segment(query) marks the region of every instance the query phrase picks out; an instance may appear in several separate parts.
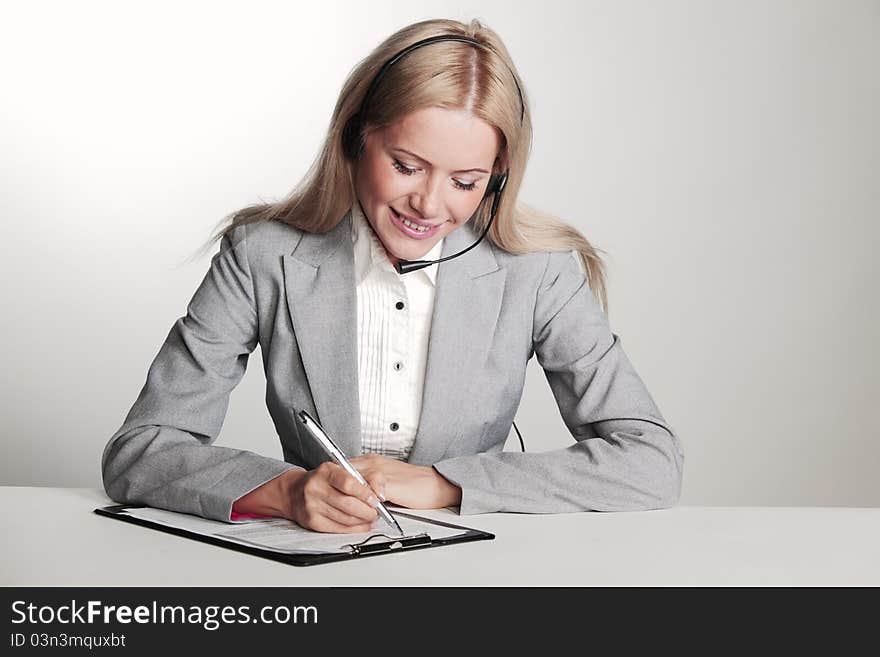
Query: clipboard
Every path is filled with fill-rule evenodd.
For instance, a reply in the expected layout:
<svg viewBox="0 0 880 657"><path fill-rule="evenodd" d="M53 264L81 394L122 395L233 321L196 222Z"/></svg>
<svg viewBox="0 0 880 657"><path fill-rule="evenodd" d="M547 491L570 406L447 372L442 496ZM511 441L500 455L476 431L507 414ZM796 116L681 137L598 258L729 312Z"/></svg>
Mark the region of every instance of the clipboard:
<svg viewBox="0 0 880 657"><path fill-rule="evenodd" d="M351 550L342 552L290 553L279 552L254 545L249 545L215 536L203 534L183 528L171 526L126 514L127 510L149 508L144 505L121 504L96 508L93 512L99 515L135 524L179 536L242 552L295 566L309 566L386 554L391 554L481 540L492 540L496 536L488 532L423 517L395 510L394 514L432 525L461 531L453 536L432 538L427 532L399 537L392 537L378 531L360 542L345 544Z"/></svg>

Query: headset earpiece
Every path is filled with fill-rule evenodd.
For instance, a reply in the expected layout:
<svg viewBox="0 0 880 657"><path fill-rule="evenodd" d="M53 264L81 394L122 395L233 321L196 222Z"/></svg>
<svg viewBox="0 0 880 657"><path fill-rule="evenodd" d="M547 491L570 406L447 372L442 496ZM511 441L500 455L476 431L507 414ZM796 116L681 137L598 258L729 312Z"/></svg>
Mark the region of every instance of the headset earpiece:
<svg viewBox="0 0 880 657"><path fill-rule="evenodd" d="M345 124L342 134L342 145L344 154L351 160L354 161L358 159L363 149L360 120L360 113L356 113Z"/></svg>
<svg viewBox="0 0 880 657"><path fill-rule="evenodd" d="M490 180L485 191L484 197L488 197L492 194L501 192L506 184L507 181L508 171L501 174L494 174L490 176Z"/></svg>
<svg viewBox="0 0 880 657"><path fill-rule="evenodd" d="M496 190L498 186L498 180L501 174L492 174L485 190L484 198L486 198L493 194Z"/></svg>

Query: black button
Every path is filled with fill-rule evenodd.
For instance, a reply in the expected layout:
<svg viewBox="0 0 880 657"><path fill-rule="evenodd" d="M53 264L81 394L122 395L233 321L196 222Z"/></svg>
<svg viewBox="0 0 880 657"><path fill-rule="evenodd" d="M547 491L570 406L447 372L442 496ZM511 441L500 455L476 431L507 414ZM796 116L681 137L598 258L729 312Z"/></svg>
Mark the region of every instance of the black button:
<svg viewBox="0 0 880 657"><path fill-rule="evenodd" d="M399 428L399 424L395 422L393 422L392 424L391 422L390 429L393 431L397 431Z"/></svg>
<svg viewBox="0 0 880 657"><path fill-rule="evenodd" d="M396 371L400 371L403 367L403 363L401 362L395 362L393 366Z"/></svg>
<svg viewBox="0 0 880 657"><path fill-rule="evenodd" d="M395 306L398 310L402 310L404 307L404 303L399 301L400 302L397 302Z"/></svg>

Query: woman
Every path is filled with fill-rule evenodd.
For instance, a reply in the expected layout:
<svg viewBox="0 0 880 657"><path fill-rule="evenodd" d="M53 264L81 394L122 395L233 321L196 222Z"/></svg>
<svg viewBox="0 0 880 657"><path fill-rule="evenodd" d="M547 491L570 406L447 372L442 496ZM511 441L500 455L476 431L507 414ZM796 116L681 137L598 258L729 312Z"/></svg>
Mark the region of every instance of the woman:
<svg viewBox="0 0 880 657"><path fill-rule="evenodd" d="M436 20L417 23L395 33L354 69L342 90L320 158L302 184L283 202L248 207L232 216L207 275L151 365L145 385L120 429L111 437L102 458L105 489L114 501L143 504L229 521L248 514L286 517L318 532L367 532L376 518L376 497L410 508L460 507L461 514L501 511L547 513L589 510L640 510L672 506L679 498L683 460L680 442L659 411L607 323L603 267L594 247L574 228L516 202L530 147L531 127L526 99L509 55L496 34L478 22ZM280 437L284 461L215 445L232 391L259 343L267 379L267 405ZM502 452L521 396L528 361L534 353L543 368L565 422L576 441L571 447L543 453ZM330 461L296 419L301 409L314 415L370 483L364 487ZM451 260L399 274L407 260L434 261L458 254Z"/></svg>

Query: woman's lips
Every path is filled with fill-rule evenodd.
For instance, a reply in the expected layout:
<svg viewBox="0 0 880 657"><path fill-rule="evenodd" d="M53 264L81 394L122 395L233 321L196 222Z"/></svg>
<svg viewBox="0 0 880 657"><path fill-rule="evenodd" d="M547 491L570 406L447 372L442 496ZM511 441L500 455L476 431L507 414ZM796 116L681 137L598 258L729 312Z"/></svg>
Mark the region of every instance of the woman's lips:
<svg viewBox="0 0 880 657"><path fill-rule="evenodd" d="M400 216L395 209L389 206L391 211L392 221L399 230L412 239L425 239L434 235L439 229L442 224L430 224L410 219L404 215L405 218L420 226L428 226L428 230L421 231L408 227L400 220Z"/></svg>
<svg viewBox="0 0 880 657"><path fill-rule="evenodd" d="M436 227L442 224L442 222L436 224L432 224L423 220L419 220L401 213L400 213L393 208L391 208L398 217L404 218L411 222L421 226L426 226L430 228Z"/></svg>

